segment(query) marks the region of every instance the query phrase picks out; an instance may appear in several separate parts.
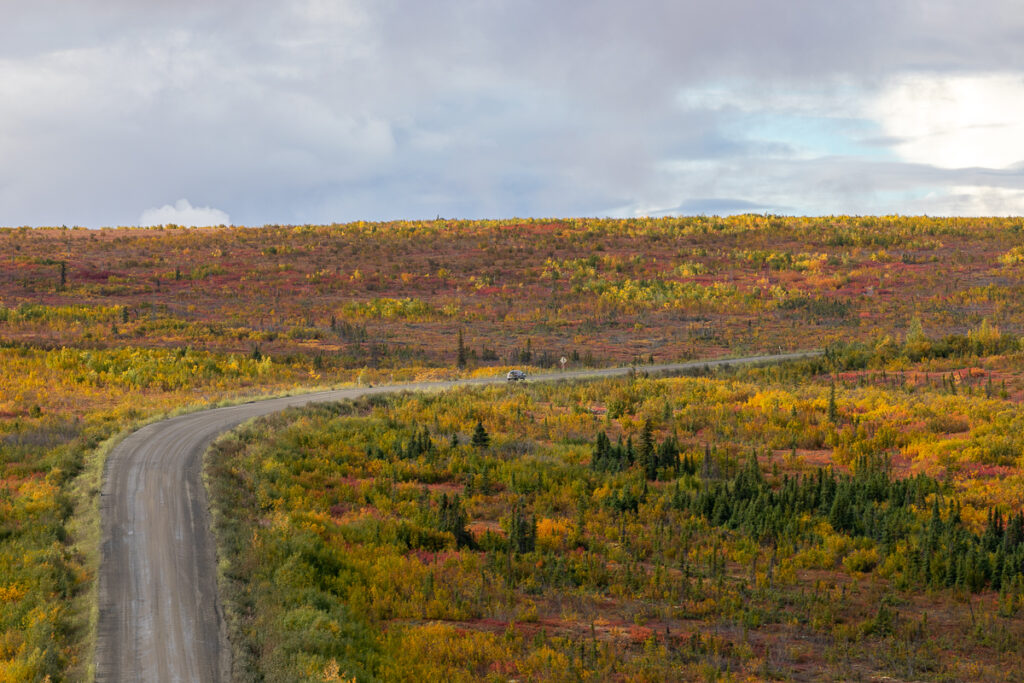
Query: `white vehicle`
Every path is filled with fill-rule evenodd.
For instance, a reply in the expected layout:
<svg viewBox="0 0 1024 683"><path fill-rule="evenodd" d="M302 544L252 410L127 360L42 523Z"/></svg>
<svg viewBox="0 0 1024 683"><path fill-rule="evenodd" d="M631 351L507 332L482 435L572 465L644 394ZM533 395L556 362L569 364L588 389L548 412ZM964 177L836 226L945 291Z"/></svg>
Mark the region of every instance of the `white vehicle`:
<svg viewBox="0 0 1024 683"><path fill-rule="evenodd" d="M512 370L507 373L507 380L511 382L520 381L526 379L526 372L519 370Z"/></svg>

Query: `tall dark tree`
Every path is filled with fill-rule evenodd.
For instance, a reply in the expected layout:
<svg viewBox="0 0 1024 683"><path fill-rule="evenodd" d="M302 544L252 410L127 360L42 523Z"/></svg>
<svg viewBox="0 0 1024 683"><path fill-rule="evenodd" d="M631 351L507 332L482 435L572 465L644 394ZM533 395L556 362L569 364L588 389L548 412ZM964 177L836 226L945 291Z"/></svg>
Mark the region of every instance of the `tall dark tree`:
<svg viewBox="0 0 1024 683"><path fill-rule="evenodd" d="M612 469L611 464L612 446L605 432L601 430L598 434L592 451L591 468L596 471L606 471Z"/></svg>
<svg viewBox="0 0 1024 683"><path fill-rule="evenodd" d="M674 436L668 436L658 448L657 462L659 468L664 468L668 469L674 474L678 474L680 469L679 446Z"/></svg>
<svg viewBox="0 0 1024 683"><path fill-rule="evenodd" d="M702 480L718 479L720 475L720 472L717 464L713 458L711 452L709 444L705 444L705 448L701 468L700 476Z"/></svg>
<svg viewBox="0 0 1024 683"><path fill-rule="evenodd" d="M458 332L457 343L457 366L461 369L466 367L467 359L467 355L462 328L460 328Z"/></svg>
<svg viewBox="0 0 1024 683"><path fill-rule="evenodd" d="M830 392L828 404L828 418L830 423L834 424L837 422L838 414L836 399L836 394L835 381L833 380L830 387Z"/></svg>
<svg viewBox="0 0 1024 683"><path fill-rule="evenodd" d="M646 479L653 480L657 478L658 462L656 457L655 446L652 427L649 418L644 423L639 449L638 458L640 465L644 472Z"/></svg>
<svg viewBox="0 0 1024 683"><path fill-rule="evenodd" d="M468 520L461 497L456 493L450 500L446 494L442 494L438 514L438 528L442 531L451 533L454 537L458 547L473 547L473 539L466 527Z"/></svg>
<svg viewBox="0 0 1024 683"><path fill-rule="evenodd" d="M509 520L509 544L513 553L525 553L532 552L536 547L537 528L536 517L527 517L521 502L514 503L511 516Z"/></svg>
<svg viewBox="0 0 1024 683"><path fill-rule="evenodd" d="M487 448L490 444L490 437L480 420L477 421L471 440L471 444L475 447L482 450Z"/></svg>

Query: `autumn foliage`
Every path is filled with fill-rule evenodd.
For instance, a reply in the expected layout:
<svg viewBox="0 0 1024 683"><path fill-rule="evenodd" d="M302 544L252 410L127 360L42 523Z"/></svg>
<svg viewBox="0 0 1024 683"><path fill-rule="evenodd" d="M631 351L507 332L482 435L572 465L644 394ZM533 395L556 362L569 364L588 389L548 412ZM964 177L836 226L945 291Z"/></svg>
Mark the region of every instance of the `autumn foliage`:
<svg viewBox="0 0 1024 683"><path fill-rule="evenodd" d="M96 580L89 542L75 526L97 508L95 484L80 485L105 439L169 411L305 386L384 383L554 368L634 364L814 347L834 349L827 365L790 377L782 367L746 378L698 382L685 412L668 397L652 405L643 382L601 385L572 404L501 391L440 426L432 415L399 416L391 431L407 441L425 428L435 456L452 452L467 460L502 454L504 467L554 448L593 479L592 502L627 519L623 535L661 518L644 503L681 479L717 474L725 486L753 449L773 488L773 468L802 477L818 465L851 474L859 462L885 455L895 478L923 475L942 483L940 518L949 520L948 496L956 495L964 531L981 535L998 509L1004 530L1020 506L1020 321L1024 313L1019 219L842 216L811 218L748 215L731 217L472 221L448 220L250 228L0 229L0 679L82 678L88 666L88 592ZM430 463L402 476L429 487L423 515L447 498L444 526L408 522L401 532L432 552L487 559L512 538L524 554L551 553L570 561L589 528L574 517L572 499L540 510L526 487L532 468L517 474L515 486L487 467ZM641 670L636 651L603 651L601 623L583 654L508 633L504 612L468 655L450 661L451 671L516 651L528 662L517 674L540 677L548 670ZM833 569L899 578L913 573L879 545L812 532L834 544L807 554L806 572L837 556ZM431 640L383 642L372 619L360 637L383 653L360 671L416 671ZM630 439L639 454L647 422L659 449L670 437L679 448L679 471L664 451L621 465L588 468L599 433L610 439L603 458ZM976 600L1001 601L991 623L971 622L988 634L1015 623L1013 589L993 584L994 553ZM423 453L394 462L384 432L360 477L374 483L410 469ZM722 629L689 644L693 666L733 667ZM515 623L542 624L548 604L527 591L535 610L515 597ZM419 614L427 633L443 642L464 625ZM320 675L343 677L344 652L314 660ZM946 579L911 582L905 590L974 590ZM689 523L716 538L737 530L697 515ZM498 490L522 490L487 512L478 506ZM664 643L655 637L642 655L653 673ZM876 614L884 631L900 604ZM491 441L473 447L477 419ZM634 566L618 554L601 571ZM828 642L860 646L852 631ZM835 415L829 416L829 392L836 385ZM916 511L929 520L931 497ZM771 560L761 549L758 572ZM468 536L458 536L462 510ZM512 574L525 582L514 557Z"/></svg>
<svg viewBox="0 0 1024 683"><path fill-rule="evenodd" d="M208 463L226 569L221 581L244 674L269 680L314 680L332 664L360 680L470 680L502 677L523 680L690 680L722 677L823 679L891 675L1001 680L1006 671L1018 671L1024 600L1024 502L1021 495L1021 430L992 416L1015 408L1008 399L986 394L984 377L957 387L908 383L907 374L848 370L864 359L857 348L834 348L822 360L700 377L648 378L463 390L440 395L403 395L307 409L268 418L218 442ZM985 449L1005 441L1017 456L999 479L974 470ZM930 444L954 439L978 445L954 461L929 448ZM866 364L893 363L909 351L903 346L892 360L872 354ZM299 635L312 627L335 635L319 641ZM490 437L485 445L471 443L482 427ZM799 646L807 641L824 644L813 652Z"/></svg>

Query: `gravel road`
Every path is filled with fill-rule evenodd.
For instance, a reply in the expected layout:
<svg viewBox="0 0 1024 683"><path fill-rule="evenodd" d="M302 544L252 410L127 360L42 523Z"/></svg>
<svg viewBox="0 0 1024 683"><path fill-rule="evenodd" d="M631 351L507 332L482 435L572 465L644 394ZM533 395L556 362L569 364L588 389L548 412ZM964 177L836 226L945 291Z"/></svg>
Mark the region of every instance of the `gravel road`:
<svg viewBox="0 0 1024 683"><path fill-rule="evenodd" d="M101 504L102 541L98 591L99 615L95 665L95 681L217 682L230 680L230 650L216 591L216 558L206 494L201 478L202 457L214 438L252 418L307 404L350 399L370 394L404 391L437 391L454 387L505 383L502 377L333 390L264 400L188 414L154 423L133 433L113 450L106 461ZM689 370L731 364L784 362L821 354L815 351L712 361L640 366L636 369L651 373ZM535 375L529 381L594 378L628 374L629 367Z"/></svg>

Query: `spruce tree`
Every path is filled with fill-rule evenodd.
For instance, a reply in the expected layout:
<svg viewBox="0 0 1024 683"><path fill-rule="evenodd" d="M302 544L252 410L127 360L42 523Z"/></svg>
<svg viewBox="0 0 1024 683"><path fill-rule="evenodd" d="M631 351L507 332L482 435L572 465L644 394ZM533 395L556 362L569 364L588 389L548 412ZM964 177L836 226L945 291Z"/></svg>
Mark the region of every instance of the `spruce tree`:
<svg viewBox="0 0 1024 683"><path fill-rule="evenodd" d="M521 502L517 502L513 506L512 514L509 520L509 543L511 551L517 554L532 552L535 548L536 544L537 528L536 517L527 518Z"/></svg>
<svg viewBox="0 0 1024 683"><path fill-rule="evenodd" d="M830 423L836 424L838 416L838 411L836 401L835 381L833 380L831 384L828 405L828 418Z"/></svg>
<svg viewBox="0 0 1024 683"><path fill-rule="evenodd" d="M471 444L475 447L482 450L486 449L490 443L490 437L480 420L477 421L471 440Z"/></svg>
<svg viewBox="0 0 1024 683"><path fill-rule="evenodd" d="M458 332L457 343L457 367L461 369L466 368L467 356L462 329L460 328Z"/></svg>
<svg viewBox="0 0 1024 683"><path fill-rule="evenodd" d="M712 479L717 479L720 475L718 466L712 457L710 446L705 443L705 447L700 476L702 480L706 481Z"/></svg>
<svg viewBox="0 0 1024 683"><path fill-rule="evenodd" d="M653 430L649 419L644 421L639 453L639 463L644 472L646 479L651 480L656 479L658 463L655 454L655 448L653 434Z"/></svg>
<svg viewBox="0 0 1024 683"><path fill-rule="evenodd" d="M449 499L446 494L442 494L438 514L438 526L440 530L451 533L455 539L458 547L473 547L473 539L466 527L468 520L460 495L456 495Z"/></svg>
<svg viewBox="0 0 1024 683"><path fill-rule="evenodd" d="M678 474L680 469L679 448L675 437L669 435L659 447L657 458L658 467L670 469L673 475Z"/></svg>
<svg viewBox="0 0 1024 683"><path fill-rule="evenodd" d="M605 471L611 469L617 468L617 463L613 464L611 461L611 444L605 432L601 431L597 435L595 444L592 452L591 467L594 471Z"/></svg>

